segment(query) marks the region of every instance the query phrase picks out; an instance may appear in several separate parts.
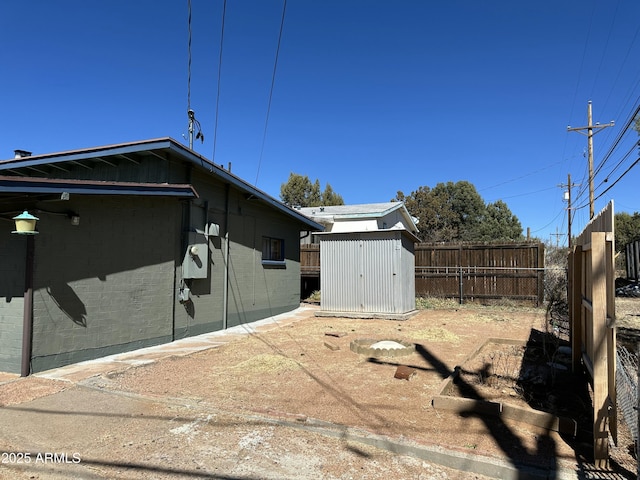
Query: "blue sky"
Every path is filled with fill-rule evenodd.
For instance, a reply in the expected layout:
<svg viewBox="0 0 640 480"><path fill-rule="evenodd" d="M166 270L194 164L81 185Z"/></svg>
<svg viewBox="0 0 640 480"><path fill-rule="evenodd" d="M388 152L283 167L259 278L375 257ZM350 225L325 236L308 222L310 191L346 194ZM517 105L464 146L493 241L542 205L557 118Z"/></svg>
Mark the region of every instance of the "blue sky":
<svg viewBox="0 0 640 480"><path fill-rule="evenodd" d="M388 201L400 190L407 194L421 186L433 187L441 182L466 180L474 184L486 203L503 199L532 235L555 244L556 234L568 232L562 185L572 175L575 216L572 229L577 234L589 220L586 137L566 128L587 125L587 101L592 100L594 123L617 122L594 136L596 213L613 198L616 212L640 211L635 191L640 167L631 168L609 191L605 192L638 158L637 133L624 128L640 99L640 3L635 0L518 2L512 1L288 0L268 120L267 115L283 5L281 0L228 0L226 7L221 65L220 55L223 0L192 0L191 104L206 139L193 145L197 152L225 166L231 162L233 172L276 198L291 171L330 184L349 204ZM91 1L8 0L0 3L0 159L12 158L14 148L46 153L169 136L186 143L188 90L188 1L129 0Z"/></svg>

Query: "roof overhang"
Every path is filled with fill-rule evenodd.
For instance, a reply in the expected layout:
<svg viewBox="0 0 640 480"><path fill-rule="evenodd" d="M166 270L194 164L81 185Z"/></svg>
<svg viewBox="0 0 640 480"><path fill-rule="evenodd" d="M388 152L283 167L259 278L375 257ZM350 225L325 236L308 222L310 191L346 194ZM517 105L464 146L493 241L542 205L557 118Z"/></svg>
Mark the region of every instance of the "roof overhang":
<svg viewBox="0 0 640 480"><path fill-rule="evenodd" d="M163 196L187 198L198 198L198 194L191 184L162 184L119 182L105 182L78 180L66 180L43 178L32 178L0 176L0 193L35 194L57 194L70 193L86 195L126 195L149 196Z"/></svg>
<svg viewBox="0 0 640 480"><path fill-rule="evenodd" d="M337 236L343 235L346 236L357 234L362 234L374 236L377 234L393 233L398 232L407 237L415 243L420 243L421 241L419 237L418 237L412 232L403 228L393 228L389 229L367 230L354 231L334 232L316 232L312 234L320 237Z"/></svg>
<svg viewBox="0 0 640 480"><path fill-rule="evenodd" d="M362 220L376 220L384 217L397 210L404 219L407 226L409 226L414 234L419 232L416 223L417 219L411 216L408 211L404 202L388 202L384 204L375 204L353 205L306 207L300 210L300 212L317 222L328 225L343 221ZM362 207L362 211L357 211L358 207ZM379 207L374 210L370 210L371 207ZM340 210L350 210L342 212Z"/></svg>
<svg viewBox="0 0 640 480"><path fill-rule="evenodd" d="M302 223L306 230L317 231L325 230L323 226L284 204L190 149L170 137L77 150L18 158L0 161L0 172L9 172L17 177L47 176L48 171L55 170L66 171L65 165L69 163L92 170L95 164L104 163L114 166L114 161L139 163L139 155L152 155L167 161L173 160L187 161L223 182L231 185L244 193L246 198L261 201Z"/></svg>

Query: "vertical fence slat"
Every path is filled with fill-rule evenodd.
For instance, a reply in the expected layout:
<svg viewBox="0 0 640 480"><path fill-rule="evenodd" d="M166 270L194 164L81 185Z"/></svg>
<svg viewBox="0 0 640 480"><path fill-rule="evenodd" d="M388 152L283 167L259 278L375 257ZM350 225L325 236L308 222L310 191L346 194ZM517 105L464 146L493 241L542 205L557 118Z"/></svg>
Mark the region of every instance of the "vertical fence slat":
<svg viewBox="0 0 640 480"><path fill-rule="evenodd" d="M544 244L493 245L429 244L415 244L415 291L417 296L432 296L458 299L462 304L465 299L500 298L508 298L530 301L539 306L544 300ZM320 255L316 245L301 245L301 273L303 277L320 276Z"/></svg>
<svg viewBox="0 0 640 480"><path fill-rule="evenodd" d="M607 306L606 277L607 273L606 248L605 232L591 232L591 250L592 282L591 297L593 328L593 344L591 360L593 368L594 422L593 426L594 438L594 456L597 468L608 468L608 459L609 411L610 407L609 396L607 358L607 327L606 322Z"/></svg>

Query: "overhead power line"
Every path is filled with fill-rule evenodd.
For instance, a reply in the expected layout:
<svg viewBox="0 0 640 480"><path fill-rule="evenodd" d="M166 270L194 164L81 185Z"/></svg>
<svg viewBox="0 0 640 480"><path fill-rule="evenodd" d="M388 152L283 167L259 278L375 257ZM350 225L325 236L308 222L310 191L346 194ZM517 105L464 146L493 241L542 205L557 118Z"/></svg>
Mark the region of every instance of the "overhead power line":
<svg viewBox="0 0 640 480"><path fill-rule="evenodd" d="M212 161L215 162L216 149L217 141L217 133L219 114L220 95L221 85L221 75L223 52L224 31L226 12L226 6L227 2L224 0L223 5L221 25L221 32L219 53L218 70L217 89L215 110L214 133Z"/></svg>
<svg viewBox="0 0 640 480"><path fill-rule="evenodd" d="M637 117L640 112L640 97L637 98L636 103L638 106L633 113L631 113L628 117L624 127L621 129L616 138L607 152L604 156L599 166L595 171L594 175L597 175L607 162L620 142L624 136L634 124Z"/></svg>
<svg viewBox="0 0 640 480"><path fill-rule="evenodd" d="M607 124L597 124L593 125L592 120L592 102L588 101L588 125L584 127L577 127L573 128L569 126L567 128L568 131L575 131L582 134L585 134L588 139L588 146L589 186L590 219L594 217L594 210L593 167L593 136L604 128L615 125L614 120ZM586 134L582 130L586 130Z"/></svg>
<svg viewBox="0 0 640 480"><path fill-rule="evenodd" d="M603 191L595 198L597 199L601 198L604 195L610 190L634 167L640 162L640 158L639 158L634 161L634 163L629 166L616 180Z"/></svg>
<svg viewBox="0 0 640 480"><path fill-rule="evenodd" d="M616 138L598 166L595 170L594 175L594 180L610 160L626 135L631 132L635 122L635 120L640 113L640 98L639 96L635 103L639 106L630 112L625 122L625 126L619 131ZM633 146L626 152L618 162L615 167L610 170L606 178L599 183L595 188L595 190L599 189L604 183L606 183L613 174L631 154L636 147L636 142L634 142ZM588 187L585 183L579 190L576 199L582 198Z"/></svg>
<svg viewBox="0 0 640 480"><path fill-rule="evenodd" d="M189 148L193 150L194 131L197 130L196 139L200 139L204 143L204 135L202 134L200 122L195 117L195 113L191 108L191 73L192 55L191 51L192 41L192 28L191 30L192 15L191 0L188 0L188 69L187 102L188 124L189 144Z"/></svg>
<svg viewBox="0 0 640 480"><path fill-rule="evenodd" d="M274 64L269 95L269 97L266 115L264 130L257 171L254 185L257 185L263 155L267 132L271 106L276 75L283 30L286 12L287 1L284 0L283 4L283 8L278 39Z"/></svg>

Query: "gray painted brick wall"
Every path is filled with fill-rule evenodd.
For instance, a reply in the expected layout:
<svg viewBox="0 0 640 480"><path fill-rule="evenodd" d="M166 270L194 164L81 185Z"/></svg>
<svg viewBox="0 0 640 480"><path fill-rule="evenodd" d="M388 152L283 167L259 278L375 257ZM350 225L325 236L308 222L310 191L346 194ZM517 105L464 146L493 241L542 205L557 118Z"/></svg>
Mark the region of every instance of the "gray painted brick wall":
<svg viewBox="0 0 640 480"><path fill-rule="evenodd" d="M229 218L229 236L230 240L228 327L261 319L298 308L300 301L299 237L301 226L283 214L275 211L261 202L245 198L244 194L232 190L230 194ZM191 280L192 303L188 308L179 304L176 309L176 337L193 335L223 328L224 250L225 244L226 190L224 184L204 183L204 179L196 178L194 184L201 197L191 211L192 227L203 228L199 224L205 221L202 215L205 200L208 200L208 221L221 225L220 238L210 239L210 265L208 279ZM261 262L263 235L285 239L286 268L267 268ZM178 266L177 274L180 279L180 270Z"/></svg>
<svg viewBox="0 0 640 480"><path fill-rule="evenodd" d="M26 250L26 238L11 234L14 225L9 222L0 222L0 371L15 373L20 373L21 367L21 353L23 320Z"/></svg>
<svg viewBox="0 0 640 480"><path fill-rule="evenodd" d="M85 197L70 206L81 214L80 226L72 226L67 217L42 214L36 244L32 371L36 372L66 364L165 342L172 341L175 250L180 233L180 208L178 200L161 198Z"/></svg>

